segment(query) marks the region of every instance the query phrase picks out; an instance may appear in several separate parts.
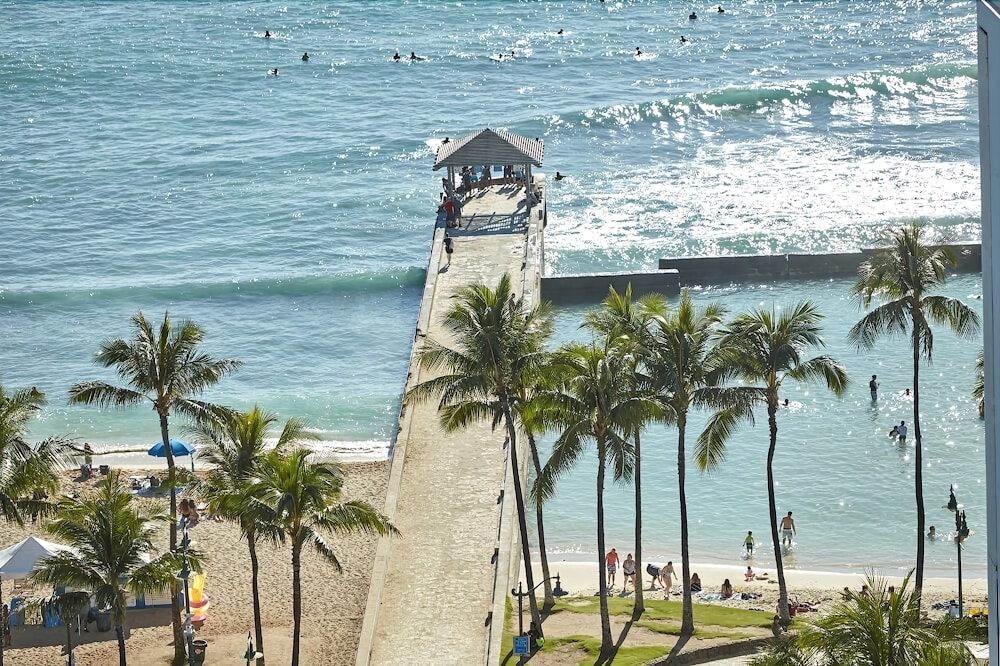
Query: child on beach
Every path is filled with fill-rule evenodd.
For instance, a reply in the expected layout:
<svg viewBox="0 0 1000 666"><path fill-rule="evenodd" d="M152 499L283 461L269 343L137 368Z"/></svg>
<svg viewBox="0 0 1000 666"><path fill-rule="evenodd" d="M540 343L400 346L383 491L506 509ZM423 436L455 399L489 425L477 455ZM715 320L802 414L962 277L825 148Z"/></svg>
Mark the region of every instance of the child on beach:
<svg viewBox="0 0 1000 666"><path fill-rule="evenodd" d="M752 557L755 543L752 533L752 531L748 531L748 533L744 541L744 547L747 553L747 557Z"/></svg>
<svg viewBox="0 0 1000 666"><path fill-rule="evenodd" d="M747 566L747 569L745 573L745 580L749 582L749 581L753 581L755 578L755 574L752 569L751 566Z"/></svg>

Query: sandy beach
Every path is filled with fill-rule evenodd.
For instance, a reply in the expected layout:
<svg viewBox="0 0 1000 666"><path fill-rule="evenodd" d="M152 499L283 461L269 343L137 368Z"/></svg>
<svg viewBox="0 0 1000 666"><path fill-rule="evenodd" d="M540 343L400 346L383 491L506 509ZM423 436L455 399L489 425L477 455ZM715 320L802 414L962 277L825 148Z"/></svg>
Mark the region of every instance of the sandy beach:
<svg viewBox="0 0 1000 666"><path fill-rule="evenodd" d="M342 575L310 549L304 552L302 570L304 598L301 659L304 664L353 664L366 599L376 539L360 536L329 538L343 567ZM195 546L205 553L206 593L211 601L207 622L196 637L208 641L207 663L236 663L246 649L246 635L253 627L248 551L235 525L205 519L190 532ZM266 651L269 664L289 664L292 632L290 549L263 545L258 548ZM167 663L172 655L169 608L128 612L131 634L126 643L129 662L154 664ZM66 662L62 651L66 635L65 628L13 627L12 645L5 653L7 663L23 666L49 666ZM389 462L346 464L344 499L361 499L380 507L383 503ZM73 639L84 643L74 651L78 666L100 666L119 663L114 632L100 633L92 630ZM28 524L23 528L5 524L1 547L12 545L30 534L49 539L40 525ZM85 484L99 483L99 477L87 482L74 481L71 474L66 476L64 491L80 491ZM158 536L158 546L165 549L169 533L164 528ZM12 583L4 582L4 599L11 598ZM145 465L150 472L162 475L165 470Z"/></svg>
<svg viewBox="0 0 1000 666"><path fill-rule="evenodd" d="M692 573L698 573L703 582L703 592L707 595L718 593L723 581L728 578L736 591L760 595L754 599L706 600L696 596L695 603L714 603L736 607L770 610L776 609L778 594L777 578L774 570L755 569L755 573L768 575L748 582L744 577L746 566L692 563ZM786 569L785 574L790 600L817 605L820 611L837 602L844 587L859 590L865 579L864 573L813 571ZM551 576L559 575L562 588L572 595L590 596L596 594L598 587L598 568L596 563L550 559L549 566ZM935 610L932 606L958 598L956 578L925 578L923 589L924 608L932 614L943 614L945 610ZM986 579L963 578L963 596L965 610L986 607ZM533 562L533 570L536 582L541 581L541 570L539 562ZM671 599L681 600L680 585L674 582ZM619 569L614 594L621 594L623 578ZM643 571L644 590L650 590L650 576ZM898 576L887 576L892 584L899 585L903 579ZM663 591L647 591L652 598L663 598ZM679 563L674 562L678 578L681 574Z"/></svg>

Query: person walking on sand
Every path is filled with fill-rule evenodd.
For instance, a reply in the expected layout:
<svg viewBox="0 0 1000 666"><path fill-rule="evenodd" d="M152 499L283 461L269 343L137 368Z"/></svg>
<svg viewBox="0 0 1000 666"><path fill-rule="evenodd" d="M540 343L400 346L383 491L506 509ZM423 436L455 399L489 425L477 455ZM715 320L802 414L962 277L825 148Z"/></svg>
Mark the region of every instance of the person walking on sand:
<svg viewBox="0 0 1000 666"><path fill-rule="evenodd" d="M615 586L616 578L616 573L619 562L619 557L614 547L606 556L607 580L607 587L610 589Z"/></svg>
<svg viewBox="0 0 1000 666"><path fill-rule="evenodd" d="M792 546L793 536L797 533L794 521L792 517L792 511L789 511L786 516L782 518L780 526L782 545Z"/></svg>
<svg viewBox="0 0 1000 666"><path fill-rule="evenodd" d="M873 374L869 384L871 399L873 402L877 401L877 393L879 385L877 381L877 375Z"/></svg>
<svg viewBox="0 0 1000 666"><path fill-rule="evenodd" d="M623 577L623 594L627 589L628 585L631 581L634 591L635 585L636 563L631 553L629 553L622 565Z"/></svg>
<svg viewBox="0 0 1000 666"><path fill-rule="evenodd" d="M665 599L670 597L673 581L677 577L672 564L672 561L668 561L667 565L662 568L660 572L660 579L664 594Z"/></svg>
<svg viewBox="0 0 1000 666"><path fill-rule="evenodd" d="M447 232L443 240L446 253L447 257L447 264L450 266L452 255L454 251L454 243L452 238Z"/></svg>
<svg viewBox="0 0 1000 666"><path fill-rule="evenodd" d="M755 541L751 531L749 531L744 541L744 548L746 549L747 557L752 557Z"/></svg>

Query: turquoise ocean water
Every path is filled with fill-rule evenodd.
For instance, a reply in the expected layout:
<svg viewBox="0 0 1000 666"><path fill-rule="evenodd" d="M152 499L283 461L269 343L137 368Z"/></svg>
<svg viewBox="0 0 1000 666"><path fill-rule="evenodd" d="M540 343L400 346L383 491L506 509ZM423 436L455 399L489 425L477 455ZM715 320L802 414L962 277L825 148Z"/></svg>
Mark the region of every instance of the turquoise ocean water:
<svg viewBox="0 0 1000 666"><path fill-rule="evenodd" d="M38 385L51 399L36 435L65 434L106 446L149 444L160 439L149 411L110 412L66 406L66 389L76 381L109 377L90 362L101 339L125 334L133 311L193 318L207 329L209 352L247 362L209 396L241 408L254 404L311 420L325 448L360 456L384 456L395 425L440 181L431 168L437 143L490 125L545 140L545 170L569 175L549 189L548 265L551 273L650 268L663 256L850 249L871 244L888 225L917 217L966 241L980 238L974 4L956 1L724 2L724 15L705 2L493 1L472 2L6 2L6 38L0 46L0 118L0 380L10 387ZM734 286L704 291L736 307L814 297L831 310L831 345L852 369L859 384L841 403L812 388L790 392L803 407L786 415L779 446L779 507L796 510L802 535L789 563L800 567L906 566L914 548L910 453L891 447L880 433L906 410L892 398L872 411L861 380L877 370L886 390L901 390L907 382L906 352L890 341L871 355L857 355L842 339L855 314L843 301L845 283ZM933 509L956 481L973 529L984 530L982 428L967 397L976 346L941 335L933 369L926 371L929 521L949 526ZM746 529L767 533L760 431L747 430L734 442L731 464L714 477L691 479L696 557L730 562ZM550 510L552 546L569 557L593 549L590 469L567 478ZM647 485L647 552L658 558L678 557L668 435L649 435L663 462ZM626 548L631 521L626 493L612 500L611 540ZM928 549L930 569L950 572L954 546L941 542ZM985 538L969 541L966 568L984 572ZM560 312L560 339L574 337L579 311ZM964 297L980 293L978 277L962 277L951 289ZM391 63L396 50L426 57L427 61ZM489 56L514 50L514 61L496 63Z"/></svg>

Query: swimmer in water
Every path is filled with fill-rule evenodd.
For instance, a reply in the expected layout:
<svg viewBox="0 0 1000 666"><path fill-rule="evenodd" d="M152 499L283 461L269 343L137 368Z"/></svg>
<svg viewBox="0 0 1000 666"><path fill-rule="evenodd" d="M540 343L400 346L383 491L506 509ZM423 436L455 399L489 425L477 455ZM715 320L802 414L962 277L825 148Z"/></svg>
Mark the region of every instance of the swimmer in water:
<svg viewBox="0 0 1000 666"><path fill-rule="evenodd" d="M279 69L275 68L268 71L268 75L277 77L279 74Z"/></svg>
<svg viewBox="0 0 1000 666"><path fill-rule="evenodd" d="M680 38L680 42L683 43L687 43L689 40L686 39L685 36L681 35Z"/></svg>
<svg viewBox="0 0 1000 666"><path fill-rule="evenodd" d="M725 11L720 5L717 10L717 13L725 13Z"/></svg>
<svg viewBox="0 0 1000 666"><path fill-rule="evenodd" d="M640 48L638 47L636 47L636 51L635 56L638 57L642 55L642 52Z"/></svg>
<svg viewBox="0 0 1000 666"><path fill-rule="evenodd" d="M557 34L559 35L563 35L564 34L564 30L562 29L560 29Z"/></svg>
<svg viewBox="0 0 1000 666"><path fill-rule="evenodd" d="M410 59L411 61L416 60L422 60L425 58L417 56L414 54L416 53L411 51Z"/></svg>
<svg viewBox="0 0 1000 666"><path fill-rule="evenodd" d="M270 32L266 30L265 33L264 38L266 39L270 39L272 36Z"/></svg>
<svg viewBox="0 0 1000 666"><path fill-rule="evenodd" d="M558 171L557 171L554 178L556 181L560 181L564 179L566 177L563 175Z"/></svg>
<svg viewBox="0 0 1000 666"><path fill-rule="evenodd" d="M399 54L398 50L397 50L392 58L393 61L398 61L402 58L401 57Z"/></svg>
<svg viewBox="0 0 1000 666"><path fill-rule="evenodd" d="M689 20L696 20L697 18L697 16L695 12L692 12L689 16Z"/></svg>
<svg viewBox="0 0 1000 666"><path fill-rule="evenodd" d="M302 61L307 62L309 61L309 56L307 52L304 52L301 58Z"/></svg>

